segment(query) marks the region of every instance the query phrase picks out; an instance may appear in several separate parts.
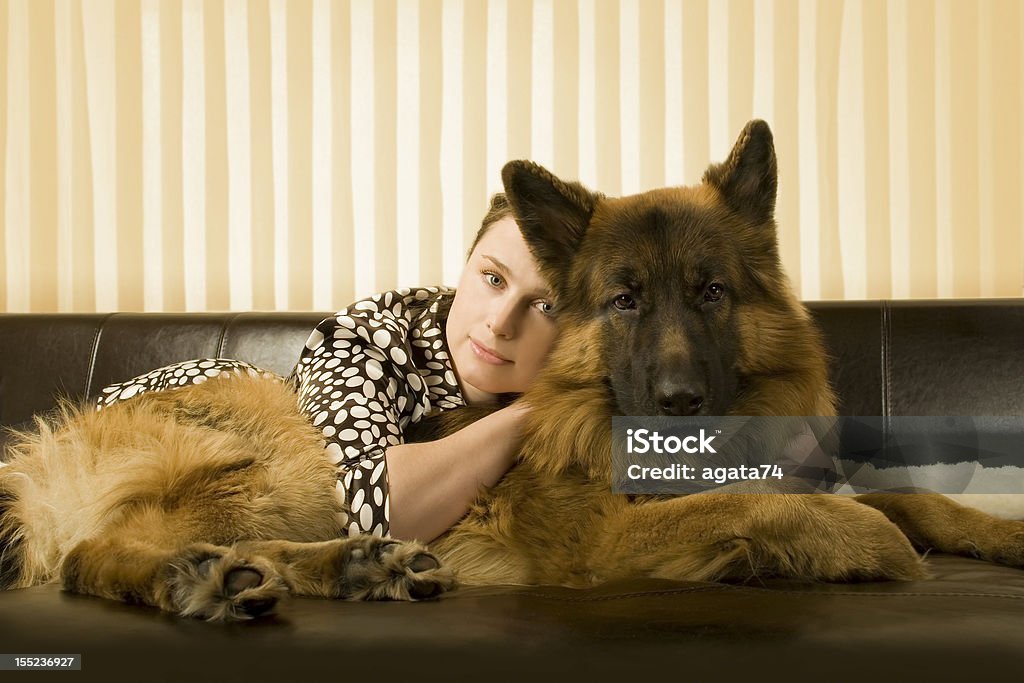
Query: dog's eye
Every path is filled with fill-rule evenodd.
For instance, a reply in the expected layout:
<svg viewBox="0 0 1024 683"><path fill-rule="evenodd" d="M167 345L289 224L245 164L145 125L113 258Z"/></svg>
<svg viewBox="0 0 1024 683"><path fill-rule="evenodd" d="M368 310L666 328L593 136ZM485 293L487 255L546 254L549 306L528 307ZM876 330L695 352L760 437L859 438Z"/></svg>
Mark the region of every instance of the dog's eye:
<svg viewBox="0 0 1024 683"><path fill-rule="evenodd" d="M613 301L613 305L620 310L630 310L636 308L636 302L629 294L619 294Z"/></svg>
<svg viewBox="0 0 1024 683"><path fill-rule="evenodd" d="M712 282L706 289L704 295L705 302L717 302L723 298L725 291L724 285L717 282Z"/></svg>

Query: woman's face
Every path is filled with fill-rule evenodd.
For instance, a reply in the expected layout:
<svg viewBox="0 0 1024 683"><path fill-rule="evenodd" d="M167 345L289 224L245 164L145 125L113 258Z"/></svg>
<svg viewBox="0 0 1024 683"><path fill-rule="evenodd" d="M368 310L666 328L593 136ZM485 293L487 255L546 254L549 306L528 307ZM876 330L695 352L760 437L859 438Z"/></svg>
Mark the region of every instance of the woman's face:
<svg viewBox="0 0 1024 683"><path fill-rule="evenodd" d="M446 325L446 336L456 373L468 403L484 403L493 400L495 394L523 392L537 375L556 337L557 329L552 313L552 301L548 286L538 272L532 256L513 218L508 216L494 223L475 247L462 274Z"/></svg>

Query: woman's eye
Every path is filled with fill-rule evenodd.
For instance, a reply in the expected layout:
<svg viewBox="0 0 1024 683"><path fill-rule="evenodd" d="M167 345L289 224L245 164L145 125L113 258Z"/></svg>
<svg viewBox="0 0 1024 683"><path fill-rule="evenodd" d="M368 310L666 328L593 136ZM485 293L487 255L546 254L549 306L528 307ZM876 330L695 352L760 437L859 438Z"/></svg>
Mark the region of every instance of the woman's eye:
<svg viewBox="0 0 1024 683"><path fill-rule="evenodd" d="M613 301L613 305L619 310L631 310L636 308L636 302L629 294L619 294Z"/></svg>
<svg viewBox="0 0 1024 683"><path fill-rule="evenodd" d="M550 316L554 316L554 308L553 304L547 301L539 301L534 304L537 309L544 314Z"/></svg>
<svg viewBox="0 0 1024 683"><path fill-rule="evenodd" d="M725 291L724 285L718 282L712 282L706 289L704 295L704 300L708 302L715 302L719 301L723 298Z"/></svg>
<svg viewBox="0 0 1024 683"><path fill-rule="evenodd" d="M492 272L486 272L484 273L487 283L493 287L499 287L503 285L503 280L501 276Z"/></svg>

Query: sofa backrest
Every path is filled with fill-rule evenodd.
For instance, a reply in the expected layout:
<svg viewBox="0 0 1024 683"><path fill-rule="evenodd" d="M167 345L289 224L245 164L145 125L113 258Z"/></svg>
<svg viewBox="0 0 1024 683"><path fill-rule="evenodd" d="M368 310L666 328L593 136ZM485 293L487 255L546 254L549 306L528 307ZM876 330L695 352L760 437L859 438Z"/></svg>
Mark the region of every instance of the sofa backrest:
<svg viewBox="0 0 1024 683"><path fill-rule="evenodd" d="M822 302L807 305L823 330L832 360L832 379L840 399L841 415L1024 415L1024 299L991 300ZM34 413L51 410L58 396L80 399L97 395L102 387L171 363L204 356L240 359L283 375L289 374L311 329L330 313L272 313L114 314L0 314L0 426L23 426Z"/></svg>
<svg viewBox="0 0 1024 683"><path fill-rule="evenodd" d="M197 358L235 358L284 375L290 373L311 330L330 313L269 313L111 314L0 314L0 426L22 425L36 413L53 409L59 396L77 400L95 397L104 386L131 378L167 364Z"/></svg>
<svg viewBox="0 0 1024 683"><path fill-rule="evenodd" d="M840 400L839 413L843 415L925 416L934 415L1024 415L1024 299L995 299L987 300L878 301L866 302L825 302L808 304L824 333L831 358L831 379Z"/></svg>

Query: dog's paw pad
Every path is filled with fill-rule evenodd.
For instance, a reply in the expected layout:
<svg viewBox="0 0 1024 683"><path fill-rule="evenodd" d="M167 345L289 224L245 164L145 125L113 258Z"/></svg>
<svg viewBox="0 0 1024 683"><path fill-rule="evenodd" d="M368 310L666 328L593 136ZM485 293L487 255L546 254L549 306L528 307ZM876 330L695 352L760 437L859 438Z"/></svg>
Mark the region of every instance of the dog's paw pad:
<svg viewBox="0 0 1024 683"><path fill-rule="evenodd" d="M243 599L238 601L238 608L247 615L253 618L261 616L272 611L278 602L278 598L270 596Z"/></svg>
<svg viewBox="0 0 1024 683"><path fill-rule="evenodd" d="M440 581L434 581L421 581L412 582L407 589L411 600L426 600L438 597L451 588Z"/></svg>
<svg viewBox="0 0 1024 683"><path fill-rule="evenodd" d="M407 568L416 573L420 573L440 568L440 562L430 554L422 553L413 557L409 563Z"/></svg>
<svg viewBox="0 0 1024 683"><path fill-rule="evenodd" d="M226 594L231 597L235 596L245 590L256 588L263 583L263 577L259 572L247 567L230 570L225 576L224 586Z"/></svg>
<svg viewBox="0 0 1024 683"><path fill-rule="evenodd" d="M365 536L349 539L341 579L340 596L354 600L422 600L436 597L455 586L454 575L420 544Z"/></svg>
<svg viewBox="0 0 1024 683"><path fill-rule="evenodd" d="M207 546L193 546L182 553L171 565L168 583L174 610L180 614L215 621L233 621L249 619L272 611L276 603L288 593L286 584L269 561L257 557L243 558L230 549Z"/></svg>

